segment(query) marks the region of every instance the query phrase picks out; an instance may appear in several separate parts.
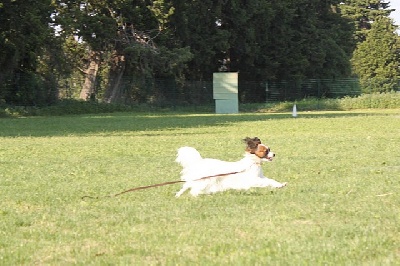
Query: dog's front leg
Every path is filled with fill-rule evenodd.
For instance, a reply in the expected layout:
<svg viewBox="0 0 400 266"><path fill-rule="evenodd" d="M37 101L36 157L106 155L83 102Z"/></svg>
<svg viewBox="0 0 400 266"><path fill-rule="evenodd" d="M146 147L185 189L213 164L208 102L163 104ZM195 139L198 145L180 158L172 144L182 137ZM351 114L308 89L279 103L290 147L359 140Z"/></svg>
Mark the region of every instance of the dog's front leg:
<svg viewBox="0 0 400 266"><path fill-rule="evenodd" d="M181 196L184 192L190 188L190 186L188 182L184 183L184 184L181 190L176 193L175 197L177 198Z"/></svg>
<svg viewBox="0 0 400 266"><path fill-rule="evenodd" d="M283 187L287 185L287 182L281 183L275 180L265 177L263 177L263 179L267 186L270 186L275 188L279 188Z"/></svg>

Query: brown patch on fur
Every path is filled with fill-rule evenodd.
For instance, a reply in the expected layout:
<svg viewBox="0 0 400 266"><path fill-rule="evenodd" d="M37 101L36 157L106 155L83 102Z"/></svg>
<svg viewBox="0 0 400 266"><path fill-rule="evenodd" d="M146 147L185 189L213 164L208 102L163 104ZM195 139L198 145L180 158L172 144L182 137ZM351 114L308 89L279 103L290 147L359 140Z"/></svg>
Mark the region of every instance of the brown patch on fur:
<svg viewBox="0 0 400 266"><path fill-rule="evenodd" d="M269 151L268 147L267 147L264 145L258 145L257 148L256 152L255 150L255 155L259 157L259 158L263 158L266 157Z"/></svg>

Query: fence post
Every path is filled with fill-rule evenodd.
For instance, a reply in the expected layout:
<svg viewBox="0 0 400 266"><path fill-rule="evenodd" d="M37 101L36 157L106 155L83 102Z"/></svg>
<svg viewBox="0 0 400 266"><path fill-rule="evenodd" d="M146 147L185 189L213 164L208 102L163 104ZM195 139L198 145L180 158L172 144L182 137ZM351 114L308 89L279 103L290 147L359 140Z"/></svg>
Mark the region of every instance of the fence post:
<svg viewBox="0 0 400 266"><path fill-rule="evenodd" d="M317 109L320 110L321 93L320 90L321 92L321 79L317 79L317 93L318 97L317 104Z"/></svg>

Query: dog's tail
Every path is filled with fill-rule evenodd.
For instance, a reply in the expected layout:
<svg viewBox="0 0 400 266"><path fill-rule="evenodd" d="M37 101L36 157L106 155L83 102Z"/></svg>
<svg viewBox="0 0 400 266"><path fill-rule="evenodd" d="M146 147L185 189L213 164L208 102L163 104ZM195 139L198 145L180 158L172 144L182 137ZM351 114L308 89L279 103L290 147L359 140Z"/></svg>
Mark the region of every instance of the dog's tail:
<svg viewBox="0 0 400 266"><path fill-rule="evenodd" d="M203 158L201 156L200 154L195 148L189 147L183 147L179 148L177 153L177 157L175 161L180 164L183 168L185 168L194 163L195 163Z"/></svg>

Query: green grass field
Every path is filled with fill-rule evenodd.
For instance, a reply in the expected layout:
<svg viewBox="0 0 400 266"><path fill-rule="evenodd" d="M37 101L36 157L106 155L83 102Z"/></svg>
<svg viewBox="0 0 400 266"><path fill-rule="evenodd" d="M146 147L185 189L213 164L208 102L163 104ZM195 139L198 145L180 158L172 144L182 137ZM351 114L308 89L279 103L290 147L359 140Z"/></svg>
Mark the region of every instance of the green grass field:
<svg viewBox="0 0 400 266"><path fill-rule="evenodd" d="M0 119L0 265L289 265L400 265L400 109L339 112L300 112L298 118L292 118L290 113L271 114L249 113L234 115L180 114L176 113L154 114L140 114L128 113L101 115ZM203 156L233 161L242 157L244 147L240 139L247 136L259 136L277 155L274 162L263 165L265 175L277 180L290 182L284 189L254 189L247 191L232 191L193 198L188 193L177 199L173 196L182 184L177 184L129 193L114 198L80 199L83 195L100 196L111 195L133 187L178 180L181 168L174 161L179 146L194 146Z"/></svg>

